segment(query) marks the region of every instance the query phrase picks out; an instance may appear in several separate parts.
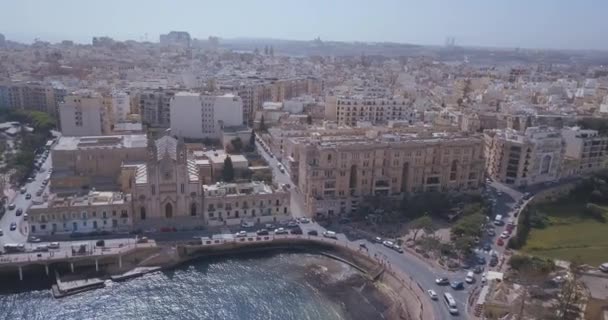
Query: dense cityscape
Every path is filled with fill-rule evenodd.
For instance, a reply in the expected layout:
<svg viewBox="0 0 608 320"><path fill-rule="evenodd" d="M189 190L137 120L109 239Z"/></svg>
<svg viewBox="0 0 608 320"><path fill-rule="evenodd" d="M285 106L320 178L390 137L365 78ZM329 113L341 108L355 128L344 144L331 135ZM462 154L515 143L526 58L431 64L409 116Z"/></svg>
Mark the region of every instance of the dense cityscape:
<svg viewBox="0 0 608 320"><path fill-rule="evenodd" d="M7 283L5 295L23 291L28 278L52 279L43 291L56 299L92 294L114 282L166 272L196 259L270 250L317 252L352 266L363 278L361 284L373 287L377 313L349 314L345 319L520 319L608 319L608 170L608 59L600 52L464 47L448 36L444 47L377 42L301 41L252 39L194 38L186 31L168 31L155 41L115 40L107 36L93 37L87 45L71 41L22 43L0 36L0 187L3 192L0 225L0 272ZM1 317L33 318L25 313L0 313ZM205 319L230 319L216 314ZM259 319L276 319L261 313Z"/></svg>

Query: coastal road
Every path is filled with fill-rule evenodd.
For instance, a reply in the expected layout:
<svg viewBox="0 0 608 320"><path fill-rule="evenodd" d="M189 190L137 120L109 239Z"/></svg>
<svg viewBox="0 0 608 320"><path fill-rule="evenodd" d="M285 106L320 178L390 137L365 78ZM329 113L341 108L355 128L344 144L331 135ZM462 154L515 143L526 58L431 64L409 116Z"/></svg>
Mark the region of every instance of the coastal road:
<svg viewBox="0 0 608 320"><path fill-rule="evenodd" d="M11 193L15 194L13 198L9 198L6 205L6 211L4 215L0 220L0 227L3 231L3 236L0 236L0 248L3 248L4 244L11 243L26 243L29 231L27 221L24 221L24 216L34 201L42 201L41 197L36 196L36 192L43 186L43 181L47 176L52 164L50 153L49 155L41 167L41 170L36 172L35 180L24 185L27 190L26 193L21 193L17 190ZM17 230L11 231L9 226L14 222L18 225ZM12 210L8 210L9 203L14 203L17 207ZM18 209L23 209L23 214L19 216L15 215ZM31 199L26 199L27 193L31 194ZM45 193L48 192L48 184L45 188Z"/></svg>

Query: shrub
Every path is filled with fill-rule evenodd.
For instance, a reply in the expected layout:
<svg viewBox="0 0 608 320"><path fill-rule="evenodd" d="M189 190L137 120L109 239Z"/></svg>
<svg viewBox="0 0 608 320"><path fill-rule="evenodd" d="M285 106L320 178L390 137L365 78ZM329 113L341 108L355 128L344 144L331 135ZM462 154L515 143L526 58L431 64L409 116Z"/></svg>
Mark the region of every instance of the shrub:
<svg viewBox="0 0 608 320"><path fill-rule="evenodd" d="M606 218L604 214L605 210L601 207L593 203L587 203L586 206L585 213L589 216L603 223L605 223L606 222Z"/></svg>

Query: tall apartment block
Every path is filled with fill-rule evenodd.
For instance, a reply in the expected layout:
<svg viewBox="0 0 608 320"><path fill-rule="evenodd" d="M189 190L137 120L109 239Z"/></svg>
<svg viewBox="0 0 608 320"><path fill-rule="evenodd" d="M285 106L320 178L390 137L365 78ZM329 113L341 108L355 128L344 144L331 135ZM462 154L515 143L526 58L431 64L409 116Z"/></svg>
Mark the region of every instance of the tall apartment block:
<svg viewBox="0 0 608 320"><path fill-rule="evenodd" d="M329 96L326 100L326 118L335 121L340 125L355 126L360 122L368 122L372 124L384 124L391 120L407 121L411 124L418 120L417 110L414 110L409 99L401 98L368 98L361 96Z"/></svg>
<svg viewBox="0 0 608 320"><path fill-rule="evenodd" d="M487 175L496 180L512 186L523 186L552 181L559 179L564 155L564 147L560 131L546 127L528 127L524 133L510 129L485 130L484 134L485 146L486 168Z"/></svg>
<svg viewBox="0 0 608 320"><path fill-rule="evenodd" d="M241 126L243 122L242 101L240 97L231 94L227 94L220 96L200 94L201 93L180 92L175 94L170 103L171 131L173 135L180 137L197 139L210 138L219 138L222 129L226 127Z"/></svg>
<svg viewBox="0 0 608 320"><path fill-rule="evenodd" d="M159 88L157 89L144 90L138 93L139 101L139 109L143 123L153 127L166 128L170 128L170 102L175 94L176 90Z"/></svg>
<svg viewBox="0 0 608 320"><path fill-rule="evenodd" d="M463 134L429 133L410 134L396 133L375 135L371 130L368 134L355 136L341 135L332 136L291 138L292 142L301 146L293 149L299 152L297 168L298 187L304 196L306 208L312 214L329 216L348 213L357 210L359 203L367 196L391 196L414 192L440 191L445 192L464 192L477 190L482 184L484 177L483 139L479 136L471 136Z"/></svg>
<svg viewBox="0 0 608 320"><path fill-rule="evenodd" d="M586 174L606 168L608 153L608 136L602 135L596 130L581 129L580 127L567 127L560 130L565 144L564 162L568 164L569 171L563 173L564 176Z"/></svg>
<svg viewBox="0 0 608 320"><path fill-rule="evenodd" d="M64 136L96 136L111 133L111 123L109 115L109 111L112 103L111 99L102 96L96 92L85 90L72 93L66 97L59 107L59 115L61 126L61 131Z"/></svg>

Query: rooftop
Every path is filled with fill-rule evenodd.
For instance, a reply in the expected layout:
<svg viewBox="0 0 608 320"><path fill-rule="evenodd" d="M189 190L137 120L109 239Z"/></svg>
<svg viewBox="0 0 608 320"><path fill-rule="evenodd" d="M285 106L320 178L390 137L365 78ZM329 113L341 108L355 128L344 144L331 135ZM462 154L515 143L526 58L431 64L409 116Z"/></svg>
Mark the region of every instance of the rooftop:
<svg viewBox="0 0 608 320"><path fill-rule="evenodd" d="M271 194L275 191L272 186L258 181L251 181L253 182L239 183L227 183L219 182L215 184L211 185L203 185L204 192L205 196L211 197L228 196L236 196L266 194Z"/></svg>
<svg viewBox="0 0 608 320"><path fill-rule="evenodd" d="M147 144L147 138L145 134L133 134L131 135L94 136L72 137L64 136L60 137L58 142L54 148L54 150L59 150L63 151L87 149L105 149L128 148L146 148Z"/></svg>
<svg viewBox="0 0 608 320"><path fill-rule="evenodd" d="M41 204L31 205L30 210L35 209L45 209L54 208L71 207L94 206L126 204L129 200L130 195L119 192L104 191L104 192L91 190L88 194L81 196L65 196L63 197L56 194L51 194L48 199L48 200Z"/></svg>

